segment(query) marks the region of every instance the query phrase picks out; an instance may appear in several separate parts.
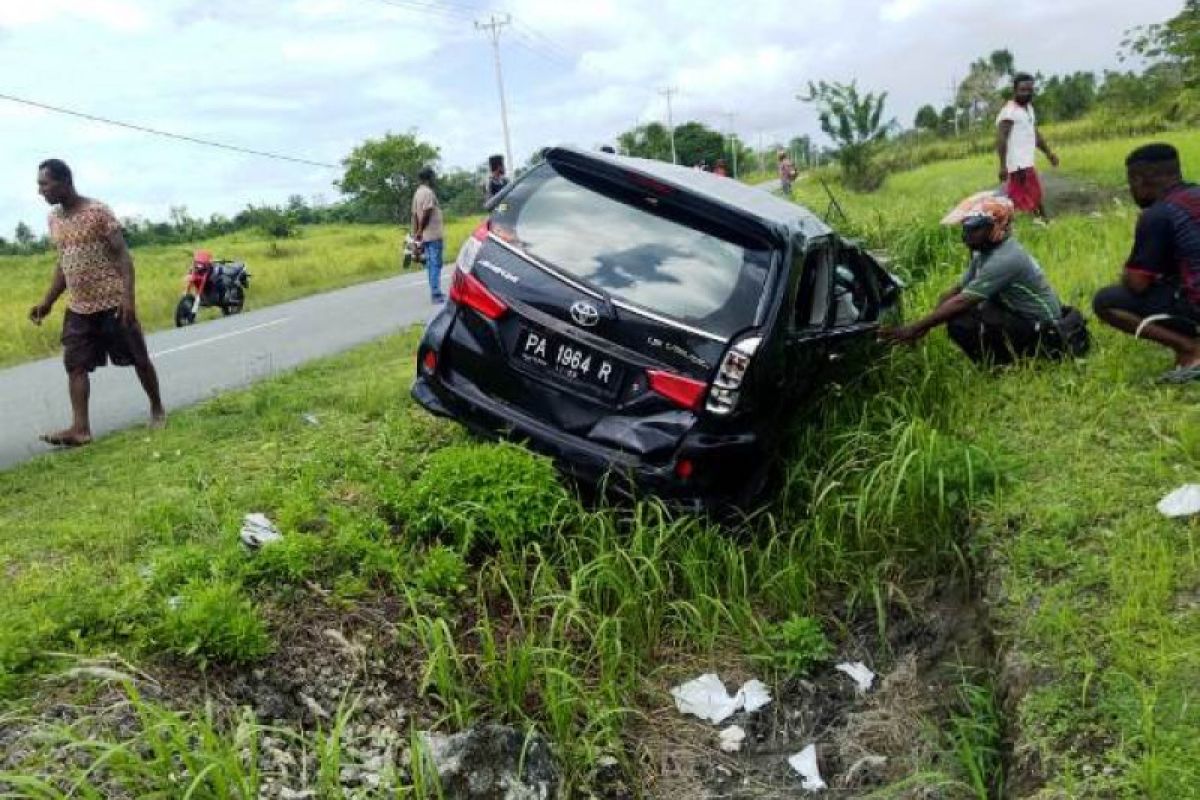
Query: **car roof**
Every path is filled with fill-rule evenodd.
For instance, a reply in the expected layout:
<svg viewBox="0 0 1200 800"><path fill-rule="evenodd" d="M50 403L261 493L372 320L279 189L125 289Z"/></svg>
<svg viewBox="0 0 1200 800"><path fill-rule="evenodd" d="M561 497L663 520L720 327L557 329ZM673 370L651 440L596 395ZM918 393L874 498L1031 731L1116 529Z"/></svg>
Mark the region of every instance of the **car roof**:
<svg viewBox="0 0 1200 800"><path fill-rule="evenodd" d="M808 208L737 180L704 171L660 161L592 151L566 146L549 148L544 155L552 164L558 155L567 155L572 160L588 160L636 171L646 176L731 207L773 226L782 226L790 232L799 233L808 238L824 236L833 233L832 229Z"/></svg>

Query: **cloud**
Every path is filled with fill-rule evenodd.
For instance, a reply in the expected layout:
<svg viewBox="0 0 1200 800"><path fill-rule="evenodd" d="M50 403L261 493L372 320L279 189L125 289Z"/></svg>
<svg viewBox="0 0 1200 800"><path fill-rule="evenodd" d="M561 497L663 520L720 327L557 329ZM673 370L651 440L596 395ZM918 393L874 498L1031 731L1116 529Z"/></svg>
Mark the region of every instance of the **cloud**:
<svg viewBox="0 0 1200 800"><path fill-rule="evenodd" d="M71 2L67 0L36 0L32 2L17 0L0 1L0 28L14 29L55 23L69 24L73 21L98 24L109 30L126 33L140 33L151 27L151 16L145 7L122 0L88 0L84 2Z"/></svg>
<svg viewBox="0 0 1200 800"><path fill-rule="evenodd" d="M490 45L471 23L501 8L511 10L514 23L501 31L501 48L515 159L522 163L541 146L567 141L591 148L640 122L665 119L664 86L676 86L675 120L696 119L725 130L725 111L735 112L734 129L752 144L818 131L812 108L793 99L812 80L857 80L866 91L889 91L887 114L908 122L920 103L945 101L946 87L975 57L1010 46L1020 65L1047 73L1112 67L1123 30L1178 14L1179 0L1010 0L1002 8L983 0L840 0L836 2L677 0L594 0L582 4L553 0L422 0L397 7L370 0L0 0L0 71L13 94L177 132L335 164L366 138L413 130L441 149L444 167L472 167L503 146ZM289 194L336 196L330 184L339 171L282 163L138 134L0 102L5 147L0 152L0 184L15 188L0 196L0 231L10 230L17 220L41 221L46 211L33 189L33 166L47 156L63 157L105 201L162 219L171 205L186 205L193 214L233 213L247 203L284 202ZM53 60L46 56L47 25L58 39Z"/></svg>

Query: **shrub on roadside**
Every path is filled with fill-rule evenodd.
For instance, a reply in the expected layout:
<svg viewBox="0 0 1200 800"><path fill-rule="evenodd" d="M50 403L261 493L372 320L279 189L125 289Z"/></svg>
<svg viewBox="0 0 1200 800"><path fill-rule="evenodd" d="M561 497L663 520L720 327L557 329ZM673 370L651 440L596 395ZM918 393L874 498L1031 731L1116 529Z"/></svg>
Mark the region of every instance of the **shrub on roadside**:
<svg viewBox="0 0 1200 800"><path fill-rule="evenodd" d="M465 552L475 541L507 548L541 537L552 528L571 499L558 480L555 469L549 460L532 454L520 447L508 444L491 445L467 444L446 447L433 454L407 492L396 501L396 511L411 533L419 535L451 534L456 545Z"/></svg>
<svg viewBox="0 0 1200 800"><path fill-rule="evenodd" d="M153 633L153 639L164 651L205 665L211 661L242 663L258 660L271 652L274 646L261 617L238 584L230 582L191 583L165 602L166 607Z"/></svg>

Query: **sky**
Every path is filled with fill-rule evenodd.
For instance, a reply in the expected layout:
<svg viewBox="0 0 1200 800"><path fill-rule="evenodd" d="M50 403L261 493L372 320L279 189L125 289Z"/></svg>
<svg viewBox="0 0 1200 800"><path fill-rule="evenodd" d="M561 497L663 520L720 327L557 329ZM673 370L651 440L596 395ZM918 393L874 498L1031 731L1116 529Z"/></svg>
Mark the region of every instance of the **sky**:
<svg viewBox="0 0 1200 800"><path fill-rule="evenodd" d="M1116 56L1125 30L1178 14L1183 0L811 0L365 0L0 0L0 94L186 135L330 165L297 164L184 143L0 100L0 236L10 237L19 220L44 233L46 208L35 190L36 164L51 156L71 164L81 193L106 201L120 215L162 220L181 205L192 215L234 214L249 203L281 203L295 193L319 202L336 200L339 163L359 142L391 132L414 134L440 148L443 167L473 168L504 148L491 42L475 21L510 19L499 34L514 158L519 164L547 144L599 146L639 123L666 120L665 87L677 88L672 103L675 123L692 119L738 134L751 146L819 132L813 108L794 99L810 80L857 80L863 89L888 92L887 113L908 125L921 103L942 105L973 59L1002 47L1012 49L1019 69L1046 74L1120 67Z"/></svg>

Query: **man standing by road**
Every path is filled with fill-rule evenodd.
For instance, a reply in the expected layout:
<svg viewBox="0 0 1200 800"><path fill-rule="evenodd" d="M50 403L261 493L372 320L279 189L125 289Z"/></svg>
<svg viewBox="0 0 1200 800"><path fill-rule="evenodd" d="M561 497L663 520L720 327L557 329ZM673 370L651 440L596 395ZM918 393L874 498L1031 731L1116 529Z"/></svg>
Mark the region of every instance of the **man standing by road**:
<svg viewBox="0 0 1200 800"><path fill-rule="evenodd" d="M792 195L792 185L798 174L795 166L788 154L784 151L778 152L778 176L782 194L785 198L790 199Z"/></svg>
<svg viewBox="0 0 1200 800"><path fill-rule="evenodd" d="M83 446L92 440L89 414L90 372L110 362L116 366L133 366L150 403L151 427L160 427L166 421L156 375L136 316L134 266L117 219L106 205L76 193L70 168L61 160L51 159L40 163L37 180L40 194L53 208L49 216L49 231L59 253L51 284L42 301L29 311L31 322L40 325L64 291L69 295L63 323L62 342L73 414L72 427L41 436L42 440L55 446Z"/></svg>
<svg viewBox="0 0 1200 800"><path fill-rule="evenodd" d="M489 176L486 183L485 192L485 200L489 201L507 186L509 182L506 173L503 155L496 154L489 156L488 162L489 168Z"/></svg>
<svg viewBox="0 0 1200 800"><path fill-rule="evenodd" d="M1046 218L1041 184L1036 168L1036 150L1042 150L1055 168L1059 165L1059 158L1047 145L1036 125L1036 116L1032 102L1035 92L1035 79L1027 73L1019 73L1014 78L1014 97L1002 107L997 120L998 131L996 148L999 157L1000 179L1017 210L1036 213L1042 219Z"/></svg>
<svg viewBox="0 0 1200 800"><path fill-rule="evenodd" d="M413 196L411 214L412 235L423 251L432 302L437 305L445 301L441 288L441 274L443 259L443 240L444 232L442 214L439 203L433 189L435 174L431 167L425 166L418 173L419 186Z"/></svg>
<svg viewBox="0 0 1200 800"><path fill-rule="evenodd" d="M1143 210L1136 227L1134 245L1119 283L1100 290L1093 299L1093 310L1102 321L1119 330L1170 348L1175 356L1175 369L1163 376L1163 382L1182 383L1200 379L1200 187L1184 182L1178 151L1170 144L1148 144L1133 151L1126 159L1127 179L1132 197Z"/></svg>

